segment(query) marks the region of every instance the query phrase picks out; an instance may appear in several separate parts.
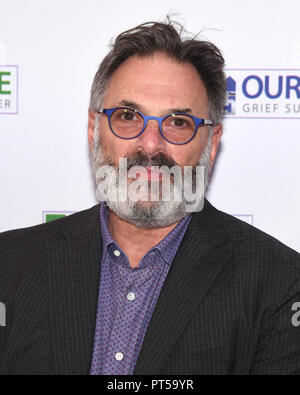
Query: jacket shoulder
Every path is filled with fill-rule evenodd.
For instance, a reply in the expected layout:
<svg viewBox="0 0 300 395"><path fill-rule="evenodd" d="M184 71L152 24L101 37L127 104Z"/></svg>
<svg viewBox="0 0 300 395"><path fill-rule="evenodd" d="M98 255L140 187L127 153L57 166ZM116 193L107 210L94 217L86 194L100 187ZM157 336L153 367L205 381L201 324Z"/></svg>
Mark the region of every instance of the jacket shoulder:
<svg viewBox="0 0 300 395"><path fill-rule="evenodd" d="M96 224L96 218L99 211L99 204L98 204L90 208L50 222L36 225L29 227L11 230L0 233L0 249L8 242L13 242L17 240L32 241L38 242L47 238L47 239L56 238L60 233L74 235L79 232L87 230Z"/></svg>
<svg viewBox="0 0 300 395"><path fill-rule="evenodd" d="M37 266L42 267L45 260L46 248L46 243L50 243L63 238L70 238L78 237L86 232L91 231L99 224L99 204L91 208L65 217L51 222L30 227L12 230L0 233L0 271L3 282L8 275L7 281L15 275L16 271L25 273L25 271L30 272L30 270Z"/></svg>
<svg viewBox="0 0 300 395"><path fill-rule="evenodd" d="M219 210L215 209L223 223L227 233L230 235L233 245L236 250L242 249L251 250L260 250L268 252L272 254L276 254L293 257L298 261L300 258L300 254L277 239L252 225L249 224L233 216Z"/></svg>
<svg viewBox="0 0 300 395"><path fill-rule="evenodd" d="M239 219L233 216L218 210L212 207L212 214L217 220L218 226L222 227L230 240L232 255L230 267L237 278L247 287L257 286L263 292L281 295L285 293L297 283L299 289L300 283L300 254L296 251L282 243L274 237Z"/></svg>

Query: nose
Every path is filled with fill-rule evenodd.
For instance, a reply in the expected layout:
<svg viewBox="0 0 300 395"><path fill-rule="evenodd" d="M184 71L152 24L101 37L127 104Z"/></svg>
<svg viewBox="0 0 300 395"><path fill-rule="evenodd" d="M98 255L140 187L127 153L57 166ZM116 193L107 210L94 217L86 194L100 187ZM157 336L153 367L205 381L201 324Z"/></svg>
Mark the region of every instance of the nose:
<svg viewBox="0 0 300 395"><path fill-rule="evenodd" d="M137 141L139 148L143 149L145 153L150 155L157 151L162 149L165 145L165 141L161 135L160 133L158 120L157 122L157 120L150 119L152 120L148 120L146 127L142 134L138 137L138 141Z"/></svg>

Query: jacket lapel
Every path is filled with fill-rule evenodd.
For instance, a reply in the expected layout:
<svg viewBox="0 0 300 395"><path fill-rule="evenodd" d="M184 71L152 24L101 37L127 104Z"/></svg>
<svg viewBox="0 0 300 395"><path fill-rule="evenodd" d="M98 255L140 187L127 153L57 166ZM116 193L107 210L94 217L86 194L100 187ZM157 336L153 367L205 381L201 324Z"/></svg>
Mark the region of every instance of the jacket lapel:
<svg viewBox="0 0 300 395"><path fill-rule="evenodd" d="M206 201L206 207L201 213L193 214L192 220L174 260L160 295L147 330L139 357L134 371L135 375L153 374L157 373L178 339L192 315L196 307L200 303L211 286L215 278L231 255L231 245L216 210Z"/></svg>
<svg viewBox="0 0 300 395"><path fill-rule="evenodd" d="M62 374L66 375L73 374L89 374L93 348L98 297L102 243L100 232L99 205L85 212L73 215L67 224L54 242L48 242L48 246L50 289L50 312L51 332L53 343L55 374Z"/></svg>

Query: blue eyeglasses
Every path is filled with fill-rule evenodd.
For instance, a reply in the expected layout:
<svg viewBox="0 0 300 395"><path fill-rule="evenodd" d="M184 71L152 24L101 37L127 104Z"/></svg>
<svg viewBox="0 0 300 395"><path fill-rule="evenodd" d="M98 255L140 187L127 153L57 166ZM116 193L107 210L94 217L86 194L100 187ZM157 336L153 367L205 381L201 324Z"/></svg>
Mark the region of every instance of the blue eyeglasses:
<svg viewBox="0 0 300 395"><path fill-rule="evenodd" d="M102 108L97 112L107 115L110 128L113 134L118 137L127 140L136 138L143 133L149 120L158 120L160 133L163 138L171 144L180 145L186 144L194 138L200 125L213 125L213 121L207 120L183 113L174 113L168 114L162 117L147 116L135 109L128 107L117 107L108 109L106 108Z"/></svg>

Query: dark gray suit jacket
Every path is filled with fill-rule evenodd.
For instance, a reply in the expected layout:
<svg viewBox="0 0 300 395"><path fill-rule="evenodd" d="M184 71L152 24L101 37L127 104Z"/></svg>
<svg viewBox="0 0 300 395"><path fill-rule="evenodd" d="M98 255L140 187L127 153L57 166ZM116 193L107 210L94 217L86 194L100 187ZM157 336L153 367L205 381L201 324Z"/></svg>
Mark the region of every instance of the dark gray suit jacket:
<svg viewBox="0 0 300 395"><path fill-rule="evenodd" d="M191 222L171 267L150 322L135 369L134 374L300 374L300 326L292 324L293 304L300 301L300 261L299 254L267 235L251 226L217 210L206 201L204 210L193 215ZM0 235L0 302L5 303L7 312L7 327L0 327L0 374L89 374L93 348L102 247L100 230L99 209L98 205L90 209L56 221L34 227L6 232Z"/></svg>

